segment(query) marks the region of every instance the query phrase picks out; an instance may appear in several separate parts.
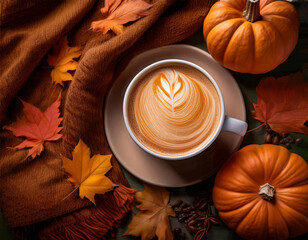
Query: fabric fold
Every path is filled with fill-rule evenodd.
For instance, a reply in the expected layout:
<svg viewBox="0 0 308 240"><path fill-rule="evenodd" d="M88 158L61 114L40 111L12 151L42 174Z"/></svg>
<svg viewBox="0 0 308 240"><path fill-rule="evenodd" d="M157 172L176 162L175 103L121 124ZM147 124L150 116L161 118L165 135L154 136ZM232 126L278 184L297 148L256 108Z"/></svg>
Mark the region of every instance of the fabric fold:
<svg viewBox="0 0 308 240"><path fill-rule="evenodd" d="M39 63L54 44L58 41L60 37L66 34L89 12L96 2L95 0L68 0L64 1L36 0L32 1L24 0L20 1L14 0L12 1L3 1L0 6L1 10L0 64L1 68L0 74L1 78L0 85L0 124L5 120L7 113L7 109L12 101L24 85Z"/></svg>
<svg viewBox="0 0 308 240"><path fill-rule="evenodd" d="M132 58L147 50L182 41L200 28L213 0L202 1L194 0L185 1L167 0L158 0L146 1L153 4L149 15L135 22L126 24L123 33L119 35L109 32L105 35L99 32L95 33L89 30L91 22L102 18L100 8L104 6L104 1L85 0L68 0L64 1L52 0L35 1L23 0L12 0L1 3L0 78L0 124L9 124L22 116L22 106L19 98L33 104L43 111L62 93L61 110L64 126L62 139L56 142L46 142L44 151L36 159L26 158L27 150L15 150L10 148L19 144L22 140L6 130L0 131L0 207L9 226L14 227L19 236L25 239L36 239L39 231L41 239L95 239L102 238L118 225L120 221L133 206L135 190L130 189L118 163L114 157L111 159L112 168L107 177L120 186L113 191L97 197L99 204L95 207L86 199L80 199L77 192L63 201L61 200L72 191L73 187L67 180L63 169L60 154L71 159L71 153L80 138L90 147L92 154L111 154L104 131L103 114L104 101L106 94L114 82ZM51 70L46 61L48 51L64 35L68 36L69 46L83 46L84 50L72 82L63 84L65 88L52 84L50 74Z"/></svg>
<svg viewBox="0 0 308 240"><path fill-rule="evenodd" d="M118 226L121 220L126 214L127 212L132 210L134 203L135 190L126 187L121 185L112 192L107 193L97 198L97 207L93 207L83 210L83 214L77 213L62 217L60 227L56 219L53 223L51 223L46 229L42 229L39 234L40 239L45 240L57 240L64 239L62 240L79 239L102 239L107 233L112 234L111 230Z"/></svg>

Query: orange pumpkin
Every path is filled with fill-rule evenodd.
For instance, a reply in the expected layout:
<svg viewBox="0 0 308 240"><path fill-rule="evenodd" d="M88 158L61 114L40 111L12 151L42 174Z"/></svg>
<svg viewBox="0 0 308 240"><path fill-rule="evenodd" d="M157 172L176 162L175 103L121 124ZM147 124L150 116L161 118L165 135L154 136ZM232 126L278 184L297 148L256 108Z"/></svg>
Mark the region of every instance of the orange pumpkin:
<svg viewBox="0 0 308 240"><path fill-rule="evenodd" d="M232 155L219 171L216 177L213 192L213 200L221 218L230 228L235 230L237 234L246 239L252 240L281 239L285 239L303 234L308 231L308 164L298 155L290 152L284 147L270 144L258 145L253 144L245 147Z"/></svg>
<svg viewBox="0 0 308 240"><path fill-rule="evenodd" d="M225 67L238 72L259 74L267 72L273 69L286 60L295 47L298 39L299 19L296 8L290 3L283 1L279 1L261 0L261 4L258 0L221 0L214 4L207 15L204 21L203 32L207 45L209 51L213 58Z"/></svg>

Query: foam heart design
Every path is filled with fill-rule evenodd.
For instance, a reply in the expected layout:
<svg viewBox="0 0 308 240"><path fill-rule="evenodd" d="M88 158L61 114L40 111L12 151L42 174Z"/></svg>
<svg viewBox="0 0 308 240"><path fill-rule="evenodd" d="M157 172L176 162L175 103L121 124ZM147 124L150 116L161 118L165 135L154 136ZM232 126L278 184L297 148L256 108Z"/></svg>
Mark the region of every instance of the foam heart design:
<svg viewBox="0 0 308 240"><path fill-rule="evenodd" d="M135 120L139 129L139 140L151 150L160 154L167 155L180 155L195 151L199 147L201 148L214 133L216 129L220 115L220 102L217 92L211 82L203 76L201 78L199 74L189 74L189 70L185 70L180 67L163 67L151 73L149 79L139 86L136 92L136 97L134 103Z"/></svg>

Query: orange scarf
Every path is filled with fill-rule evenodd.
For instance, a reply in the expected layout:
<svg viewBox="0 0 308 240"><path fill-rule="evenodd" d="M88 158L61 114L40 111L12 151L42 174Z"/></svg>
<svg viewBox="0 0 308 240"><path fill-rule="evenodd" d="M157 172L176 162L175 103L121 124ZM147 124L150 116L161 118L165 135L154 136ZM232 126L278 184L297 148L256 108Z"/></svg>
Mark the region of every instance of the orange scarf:
<svg viewBox="0 0 308 240"><path fill-rule="evenodd" d="M150 1L153 5L148 16L126 26L123 34L115 35L111 32L105 34L89 31L91 22L102 18L99 11L105 2L86 0L67 0L63 1L49 0L11 0L2 4L0 51L0 122L2 126L12 122L22 115L21 104L18 97L37 106L43 110L53 102L62 90L63 137L61 141L45 143L45 149L41 155L33 160L31 158L25 159L27 151L7 149L20 143L21 139L16 137L9 131L0 131L0 206L8 224L16 229L17 234L26 234L31 239L40 230L39 236L43 239L99 239L106 235L110 229L114 228L134 204L135 191L129 188L116 160L112 159L112 169L108 176L119 186L112 192L99 196L95 207L87 200L81 200L77 193L64 201L61 199L73 189L61 168L62 164L59 152L68 157L81 137L94 153L109 154L110 150L105 137L103 126L103 111L104 97L113 82L133 57L146 50L180 41L188 37L200 28L212 1L191 0L187 1L165 0L156 0ZM72 82L63 87L51 84L50 71L46 62L46 54L58 40L67 34L71 46L84 46L83 53Z"/></svg>

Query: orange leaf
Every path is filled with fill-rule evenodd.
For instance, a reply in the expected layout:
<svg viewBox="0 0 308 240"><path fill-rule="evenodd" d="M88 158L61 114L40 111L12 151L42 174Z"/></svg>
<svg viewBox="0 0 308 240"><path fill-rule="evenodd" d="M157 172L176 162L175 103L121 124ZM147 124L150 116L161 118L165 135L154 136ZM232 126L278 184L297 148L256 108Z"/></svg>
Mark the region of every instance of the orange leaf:
<svg viewBox="0 0 308 240"><path fill-rule="evenodd" d="M136 201L140 203L137 207L140 211L134 216L127 229L124 235L128 235L139 236L144 240L149 240L157 236L158 240L163 239L173 239L168 215L169 216L176 216L170 204L168 204L170 194L165 188L153 186L148 184L144 184L144 191L136 193Z"/></svg>
<svg viewBox="0 0 308 240"><path fill-rule="evenodd" d="M68 46L68 42L66 37L63 37L63 38L59 40L58 44L54 46L52 55L48 55L48 57L47 61L50 66L54 67L51 73L52 82L56 83L54 84L59 84L63 86L63 82L66 81L70 81L74 78L73 77L70 73L66 72L69 70L76 70L77 66L78 66L78 62L73 59L76 58L80 57L81 53L82 53L81 48L82 47L70 47Z"/></svg>
<svg viewBox="0 0 308 240"><path fill-rule="evenodd" d="M61 95L60 94L56 101L47 108L43 114L40 109L31 104L21 100L24 107L23 109L24 115L20 120L18 120L10 125L2 127L5 129L12 131L15 136L19 137L21 136L27 138L22 143L14 147L18 149L30 148L27 157L30 156L34 159L37 156L45 149L43 145L45 141L55 141L61 138L63 135L58 133L63 129L59 126L63 118L59 118L60 114L59 107L61 103L60 99Z"/></svg>
<svg viewBox="0 0 308 240"><path fill-rule="evenodd" d="M141 0L106 0L104 8L101 9L101 12L104 18L103 20L95 21L91 23L91 29L96 32L101 31L104 35L110 30L117 34L121 34L123 31L123 24L130 22L135 21L149 14L149 10L152 6L152 4L149 4Z"/></svg>
<svg viewBox="0 0 308 240"><path fill-rule="evenodd" d="M255 109L252 113L256 119L269 125L272 130L280 134L285 133L297 132L300 133L308 134L308 128L304 125L307 120L308 122L308 82L304 80L303 74L297 73L296 74L284 76L276 79L272 77L268 77L260 82L256 89L257 95L257 103L253 104Z"/></svg>
<svg viewBox="0 0 308 240"><path fill-rule="evenodd" d="M90 150L88 146L80 139L79 143L76 146L72 154L73 156L73 161L65 157L62 157L63 163L63 167L66 172L70 174L70 178L68 180L74 184L79 190L79 196L82 198L86 197L95 204L95 200L94 198L95 194L102 194L109 191L113 190L116 185L107 177L105 175L112 167L110 161L112 155L95 155L90 158Z"/></svg>

